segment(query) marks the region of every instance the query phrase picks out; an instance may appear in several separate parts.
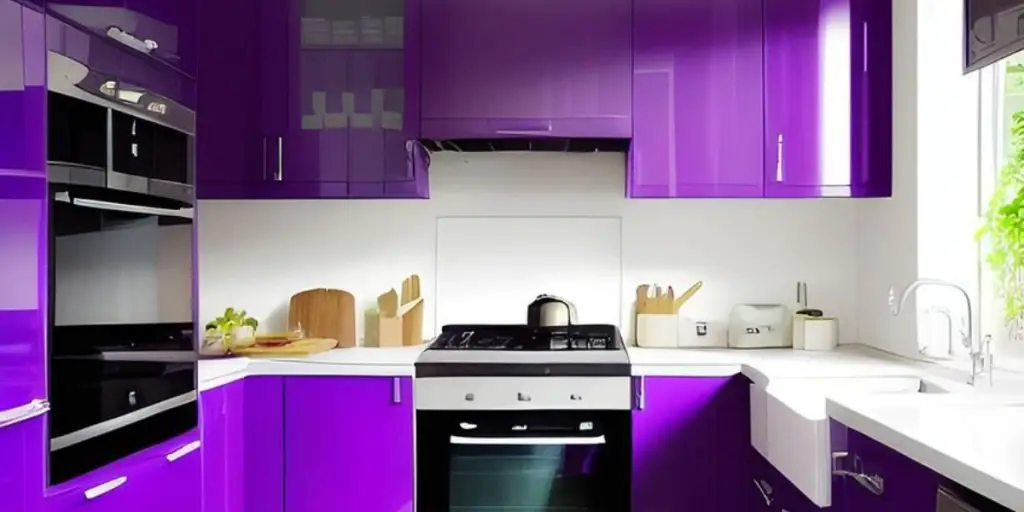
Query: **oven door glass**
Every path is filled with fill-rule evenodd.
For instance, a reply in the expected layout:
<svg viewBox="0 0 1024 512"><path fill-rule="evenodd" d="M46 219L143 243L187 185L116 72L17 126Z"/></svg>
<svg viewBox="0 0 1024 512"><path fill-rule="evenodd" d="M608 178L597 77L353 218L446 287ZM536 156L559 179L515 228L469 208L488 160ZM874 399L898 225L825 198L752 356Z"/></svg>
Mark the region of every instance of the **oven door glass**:
<svg viewBox="0 0 1024 512"><path fill-rule="evenodd" d="M439 412L421 411L418 415L418 439L417 506L422 510L461 512L507 511L512 512L572 511L619 512L628 509L629 497L630 439L628 411L572 412L535 411L521 412Z"/></svg>

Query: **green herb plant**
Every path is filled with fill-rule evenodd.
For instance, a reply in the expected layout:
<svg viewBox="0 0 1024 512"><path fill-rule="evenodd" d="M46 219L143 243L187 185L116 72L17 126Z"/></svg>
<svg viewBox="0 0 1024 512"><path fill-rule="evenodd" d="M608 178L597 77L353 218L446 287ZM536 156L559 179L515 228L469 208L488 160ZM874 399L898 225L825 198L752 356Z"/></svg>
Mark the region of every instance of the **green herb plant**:
<svg viewBox="0 0 1024 512"><path fill-rule="evenodd" d="M206 324L205 329L207 331L213 330L225 336L230 336L237 327L250 327L255 331L258 326L258 321L254 318L247 316L246 310L235 310L234 308L228 307L221 316Z"/></svg>
<svg viewBox="0 0 1024 512"><path fill-rule="evenodd" d="M982 227L977 236L988 241L986 260L994 275L998 292L1003 301L1006 326L1010 329L1013 339L1019 339L1024 325L1024 110L1012 115L1010 144L1013 153L999 172L995 189L989 200Z"/></svg>

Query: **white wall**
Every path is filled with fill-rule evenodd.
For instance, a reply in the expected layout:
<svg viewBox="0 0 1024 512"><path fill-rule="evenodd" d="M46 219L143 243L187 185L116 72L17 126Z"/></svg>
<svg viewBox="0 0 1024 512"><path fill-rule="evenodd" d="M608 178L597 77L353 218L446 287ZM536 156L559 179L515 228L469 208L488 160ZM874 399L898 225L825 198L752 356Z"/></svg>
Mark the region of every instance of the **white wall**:
<svg viewBox="0 0 1024 512"><path fill-rule="evenodd" d="M192 229L187 225L157 227L155 223L145 222L132 227L60 237L56 241L55 264L55 325L90 325L118 323L192 322Z"/></svg>
<svg viewBox="0 0 1024 512"><path fill-rule="evenodd" d="M917 358L919 345L944 345L948 335L945 319L924 312L934 305L950 310L955 318L967 317L963 297L947 288L922 287L897 319L890 315L887 297L890 286L899 292L916 278L940 278L966 287L975 306L974 317L978 321L978 250L973 238L979 210L978 139L979 135L978 76L962 74L962 27L963 5L962 0L930 0L920 4L916 1L894 2L894 83L894 190L892 199L858 201L857 316L862 341L884 350ZM954 326L954 337L959 337L959 326Z"/></svg>
<svg viewBox="0 0 1024 512"><path fill-rule="evenodd" d="M359 309L371 306L376 296L400 284L404 275L419 273L426 301L425 332L433 334L436 323L455 321L523 321L527 302L539 293L557 293L577 303L582 321L619 323L627 335L635 286L646 281L673 285L679 291L698 279L706 286L684 310L692 317L712 322L712 334L724 343L724 320L736 302L794 302L796 281L807 281L811 305L840 316L842 340L856 340L857 202L840 200L625 200L623 154L503 153L462 154L442 153L433 155L430 200L203 201L198 205L199 307L201 320L212 318L228 306L243 308L264 322L262 330L279 330L285 325L289 296L312 287L336 287L355 293ZM439 290L445 303L437 304Z"/></svg>

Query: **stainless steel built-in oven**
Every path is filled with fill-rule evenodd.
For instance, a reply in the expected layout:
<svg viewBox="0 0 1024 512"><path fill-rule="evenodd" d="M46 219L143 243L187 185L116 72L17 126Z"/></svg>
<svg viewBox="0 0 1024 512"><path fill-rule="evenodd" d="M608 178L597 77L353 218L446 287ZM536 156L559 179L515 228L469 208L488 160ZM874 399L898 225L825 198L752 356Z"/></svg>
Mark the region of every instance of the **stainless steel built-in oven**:
<svg viewBox="0 0 1024 512"><path fill-rule="evenodd" d="M629 510L629 493L631 438L629 411L418 411L417 416L417 451L416 468L417 510L461 512L538 512L555 511L620 512Z"/></svg>
<svg viewBox="0 0 1024 512"><path fill-rule="evenodd" d="M623 512L629 510L632 448L631 411L633 403L629 362L617 328L609 325L578 325L549 328L509 325L447 325L417 360L414 387L416 414L416 510L431 512Z"/></svg>
<svg viewBox="0 0 1024 512"><path fill-rule="evenodd" d="M76 74L62 73L51 80L48 107L49 245L48 393L51 409L49 416L49 484L64 482L197 427L196 366L194 332L192 147L194 116L181 106L152 94L124 89L123 85L87 71ZM62 83L73 76L82 78L74 83Z"/></svg>

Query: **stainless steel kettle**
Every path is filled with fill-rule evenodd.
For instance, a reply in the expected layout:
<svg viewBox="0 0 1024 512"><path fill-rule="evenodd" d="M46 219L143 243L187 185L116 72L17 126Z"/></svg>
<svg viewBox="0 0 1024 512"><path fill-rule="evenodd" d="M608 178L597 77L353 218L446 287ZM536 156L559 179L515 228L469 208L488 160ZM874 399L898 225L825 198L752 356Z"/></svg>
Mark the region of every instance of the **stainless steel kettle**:
<svg viewBox="0 0 1024 512"><path fill-rule="evenodd" d="M555 327L572 325L577 323L577 314L575 306L567 300L557 296L542 294L537 297L528 307L527 315L528 317L527 322L530 327Z"/></svg>

